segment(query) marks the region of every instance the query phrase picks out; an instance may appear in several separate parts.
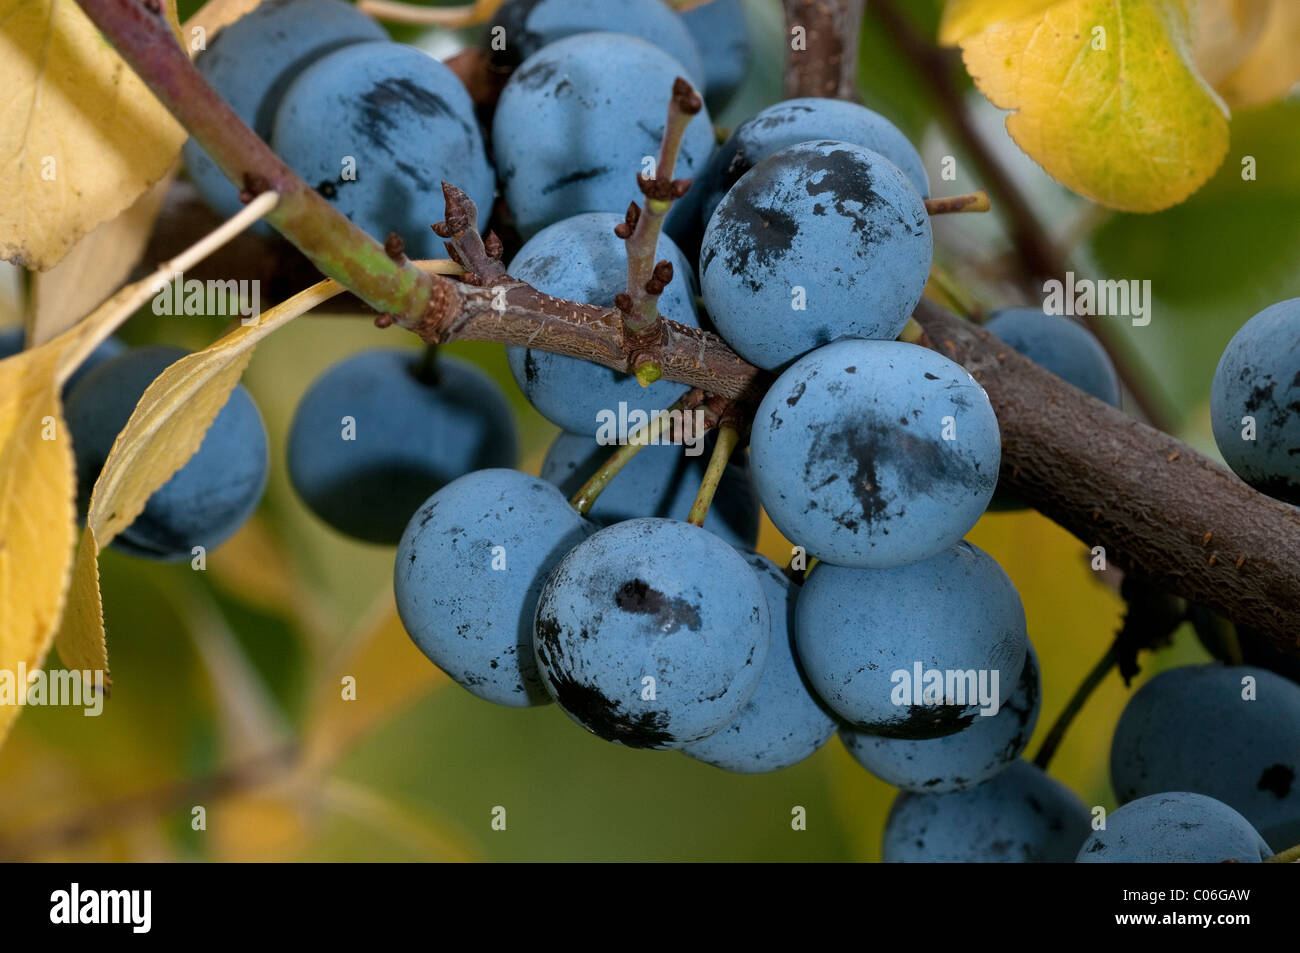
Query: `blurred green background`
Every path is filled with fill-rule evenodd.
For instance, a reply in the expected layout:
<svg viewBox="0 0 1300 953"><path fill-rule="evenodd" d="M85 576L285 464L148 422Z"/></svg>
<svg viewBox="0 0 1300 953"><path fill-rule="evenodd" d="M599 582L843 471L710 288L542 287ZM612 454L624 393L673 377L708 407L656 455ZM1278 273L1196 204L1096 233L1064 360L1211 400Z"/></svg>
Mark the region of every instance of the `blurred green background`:
<svg viewBox="0 0 1300 953"><path fill-rule="evenodd" d="M442 677L409 643L391 612L391 550L352 543L322 525L298 502L285 477L283 442L296 401L328 364L363 347L419 346L414 338L355 317L310 316L297 320L259 346L245 380L265 415L272 446L272 477L255 521L210 558L206 573L105 553L101 565L114 685L101 718L86 718L76 709L34 708L24 713L0 755L0 856L77 859L314 860L874 860L894 790L859 769L835 739L802 765L768 776L734 776L674 753L625 750L586 734L553 706L517 712L481 702ZM1000 114L968 89L978 126L1006 158L1043 221L1070 252L1079 276L1151 279L1155 296L1153 321L1141 329L1113 319L1120 344L1137 354L1183 437L1210 453L1207 392L1217 358L1232 333L1264 304L1300 294L1300 105L1293 101L1235 115L1230 155L1213 181L1180 207L1152 216L1106 215L1056 186L1004 135ZM999 560L1021 592L1044 674L1044 706L1031 754L1083 675L1107 649L1123 608L1110 583L1088 569L1084 545L1036 513L988 514L969 537ZM922 149L938 195L978 186L960 150L945 138L923 84L869 15L862 39L860 76L863 101L894 119ZM1006 276L1015 264L997 213L938 222L939 258L985 306L1015 304ZM1105 769L1110 733L1129 691L1112 672L1076 722L1057 755L1051 772L1091 804L1114 805ZM749 2L755 47L750 87L716 122L727 128L779 97L783 32L776 0ZM513 398L523 439L521 466L535 473L555 429L526 406L510 378L499 345L457 344L448 347L487 368ZM161 319L141 313L121 333L130 343L161 340L199 349L222 332L219 319ZM1168 651L1143 657L1141 681L1162 668L1208 658L1186 627ZM905 5L919 27L933 36L940 3L921 0ZM767 524L760 548L784 564L788 546ZM958 181L941 183L934 171L947 154L958 157ZM339 700L341 676L357 677L357 701ZM444 52L453 38L401 33ZM1258 181L1241 180L1240 159L1256 156ZM195 805L206 807L206 830L192 829ZM790 826L796 806L807 810L807 830ZM497 808L505 808L506 830L492 828Z"/></svg>

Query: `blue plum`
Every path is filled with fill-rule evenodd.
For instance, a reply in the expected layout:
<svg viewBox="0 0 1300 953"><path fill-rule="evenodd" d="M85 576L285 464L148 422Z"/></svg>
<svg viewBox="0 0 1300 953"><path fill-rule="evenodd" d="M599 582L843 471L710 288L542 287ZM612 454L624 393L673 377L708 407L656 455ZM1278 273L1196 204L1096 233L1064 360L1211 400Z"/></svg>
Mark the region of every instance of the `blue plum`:
<svg viewBox="0 0 1300 953"><path fill-rule="evenodd" d="M1028 762L1019 759L989 781L966 790L943 793L901 792L892 806L884 831L882 857L885 862L986 863L990 862L1061 863L1071 862L1090 831L1090 815L1084 804L1073 792Z"/></svg>
<svg viewBox="0 0 1300 953"><path fill-rule="evenodd" d="M656 46L680 63L688 80L703 92L708 75L695 39L682 17L661 0L509 0L498 13L493 25L504 27L505 62L516 65L555 41L578 34L600 31L635 36Z"/></svg>
<svg viewBox="0 0 1300 953"><path fill-rule="evenodd" d="M871 774L902 789L926 793L940 793L967 789L991 779L1019 758L1031 737L1038 719L1041 702L1041 682L1036 654L1030 645L1016 690L995 716L976 718L970 726L955 734L933 739L913 740L884 737L846 727L840 729L840 736L848 752Z"/></svg>
<svg viewBox="0 0 1300 953"><path fill-rule="evenodd" d="M389 42L351 44L316 61L286 91L276 115L271 144L284 161L357 225L382 242L391 231L401 235L410 258L444 257L446 250L430 226L444 218L443 181L458 186L478 205L478 228L485 228L493 203L495 180L469 95L461 80L445 65L417 48Z"/></svg>
<svg viewBox="0 0 1300 953"><path fill-rule="evenodd" d="M714 734L734 719L756 691L768 652L771 627L766 595L752 568L739 553L708 532L686 523L650 518L627 521L602 529L571 550L551 573L538 601L534 631L538 665L546 687L567 715L599 737L637 748L678 748Z"/></svg>
<svg viewBox="0 0 1300 953"><path fill-rule="evenodd" d="M707 466L708 456L688 457L679 445L653 445L642 448L601 493L586 516L600 527L639 517L655 517L686 520ZM733 547L744 549L753 547L757 539L759 526L758 504L747 469L734 463L727 466L703 526ZM539 476L559 487L566 497L572 497L616 449L581 435L560 433L547 451Z"/></svg>
<svg viewBox="0 0 1300 953"><path fill-rule="evenodd" d="M861 105L842 100L814 97L804 97L782 101L760 111L739 125L724 144L716 150L698 181L703 220L706 224L725 195L747 172L764 159L789 146L809 141L835 140L870 149L882 155L901 170L923 199L930 196L928 179L920 155L899 129L884 117Z"/></svg>
<svg viewBox="0 0 1300 953"><path fill-rule="evenodd" d="M538 598L550 570L595 528L580 517L555 487L530 475L507 469L486 469L462 476L433 494L413 516L399 543L395 562L394 589L399 616L408 634L425 655L459 684L482 699L519 708L551 701L539 678L533 651L533 620Z"/></svg>
<svg viewBox="0 0 1300 953"><path fill-rule="evenodd" d="M885 568L923 559L950 548L977 522L994 492L1001 460L998 423L985 392L964 369L930 349L899 342L844 340L814 351L784 371L762 400L751 431L751 465L759 498L778 530L818 558L842 566Z"/></svg>
<svg viewBox="0 0 1300 953"><path fill-rule="evenodd" d="M710 110L716 113L728 104L743 84L749 70L751 51L747 20L742 0L708 0L710 1L683 11L681 17L695 42L703 63L705 100Z"/></svg>
<svg viewBox="0 0 1300 953"><path fill-rule="evenodd" d="M658 412L670 407L682 390L681 385L664 380L643 388L635 377L587 361L528 348L508 347L508 363L518 385L538 412L566 431L595 436L600 428L599 413L617 412L621 402L630 411ZM628 265L625 242L614 234L613 228L623 221L623 216L605 212L576 215L546 227L526 243L510 262L509 275L531 284L542 292L565 299L611 306L616 295L626 290ZM661 234L657 248L657 259L671 262L675 274L660 297L659 311L667 319L694 327L700 325L695 300L696 283L693 270L671 238Z"/></svg>
<svg viewBox="0 0 1300 953"><path fill-rule="evenodd" d="M1117 373L1102 345L1086 328L1064 316L1049 314L1035 308L1013 308L995 311L983 327L1016 351L1097 399L1116 407L1120 406L1120 387Z"/></svg>
<svg viewBox="0 0 1300 953"><path fill-rule="evenodd" d="M1244 324L1231 339L1216 368L1211 389L1211 414L1214 439L1226 462L1241 479L1262 492L1289 503L1300 506L1300 298L1292 298L1267 307Z"/></svg>
<svg viewBox="0 0 1300 953"><path fill-rule="evenodd" d="M689 757L737 773L759 773L779 770L800 762L817 751L835 731L835 721L809 689L794 653L793 636L798 589L770 559L756 553L745 553L745 557L755 571L767 597L771 626L771 639L766 662L756 690L739 715L719 731L682 749Z"/></svg>
<svg viewBox="0 0 1300 953"><path fill-rule="evenodd" d="M189 558L195 545L212 551L239 529L255 510L265 488L269 466L267 436L259 410L243 386L238 385L207 431L198 452L150 497L141 515L115 538L111 546L127 553L162 560ZM90 370L68 395L65 410L76 459L81 510L85 511L93 486L117 436L150 383L169 366L187 353L164 345L130 349Z"/></svg>
<svg viewBox="0 0 1300 953"><path fill-rule="evenodd" d="M472 470L514 466L517 456L517 440L510 404L493 381L472 364L441 353L427 369L419 353L403 350L370 350L350 356L325 371L299 401L286 443L289 477L299 496L316 515L338 530L357 539L389 545L397 544L413 512L436 490Z"/></svg>
<svg viewBox="0 0 1300 953"><path fill-rule="evenodd" d="M991 720L1017 689L1028 649L1025 618L1018 592L994 559L964 540L939 555L903 567L879 570L850 569L819 562L812 570L798 598L795 643L809 683L820 698L850 725L873 734L906 739L934 739L970 728L982 718Z"/></svg>
<svg viewBox="0 0 1300 953"><path fill-rule="evenodd" d="M929 276L933 245L929 216L920 195L897 167L873 150L841 142L823 140L787 146L758 163L727 193L708 222L700 252L700 280L706 307L718 331L741 356L764 369L775 370L813 349L845 336L892 340L898 336L918 302Z"/></svg>
<svg viewBox="0 0 1300 953"><path fill-rule="evenodd" d="M1108 816L1105 830L1093 831L1078 852L1076 860L1081 863L1180 863L1261 862L1273 853L1248 820L1227 805L1210 797L1188 792L1166 792L1147 796L1122 806Z"/></svg>
<svg viewBox="0 0 1300 953"><path fill-rule="evenodd" d="M72 374L63 386L63 393L65 397L86 374L101 364L123 353L127 346L117 337L109 337L99 344L95 349ZM25 334L23 327L13 327L0 332L0 359L7 358L24 350Z"/></svg>
<svg viewBox="0 0 1300 953"><path fill-rule="evenodd" d="M1245 816L1269 843L1283 849L1300 840L1300 686L1265 669L1207 664L1174 668L1158 674L1131 697L1116 727L1110 754L1111 780L1121 803L1167 791L1195 792L1220 800Z"/></svg>
<svg viewBox="0 0 1300 953"><path fill-rule="evenodd" d="M527 238L543 227L580 212L599 211L624 213L630 201L643 199L635 181L646 160L658 154L674 80L683 72L680 64L661 49L637 37L603 32L577 35L554 42L527 59L511 77L503 91L494 115L493 142L502 191L519 229ZM707 109L703 109L688 123L674 172L678 178L690 178L704 167L715 139ZM670 213L665 226L671 229L690 205L680 205Z"/></svg>
<svg viewBox="0 0 1300 953"><path fill-rule="evenodd" d="M352 43L388 40L386 30L349 3L338 0L266 0L250 12L221 30L195 59L196 68L247 125L264 140L270 141L276 112L287 88L309 65L330 52ZM239 189L231 183L193 138L182 149L188 175L208 205L223 218L240 211ZM270 226L258 225L265 232Z"/></svg>

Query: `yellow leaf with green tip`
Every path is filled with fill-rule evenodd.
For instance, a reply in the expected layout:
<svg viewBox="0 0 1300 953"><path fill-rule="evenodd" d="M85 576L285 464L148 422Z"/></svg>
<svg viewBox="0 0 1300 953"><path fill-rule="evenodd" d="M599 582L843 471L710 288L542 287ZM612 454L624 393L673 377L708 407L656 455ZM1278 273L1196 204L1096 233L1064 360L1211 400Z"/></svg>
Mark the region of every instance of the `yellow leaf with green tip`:
<svg viewBox="0 0 1300 953"><path fill-rule="evenodd" d="M1181 0L1059 0L1053 3L1005 0L977 4L960 0L950 6L943 37L959 37L965 63L977 86L995 105L1012 111L1006 130L1019 145L1060 183L1101 204L1126 211L1151 213L1180 202L1202 185L1222 162L1229 144L1227 108L1195 68L1191 43L1191 10Z"/></svg>

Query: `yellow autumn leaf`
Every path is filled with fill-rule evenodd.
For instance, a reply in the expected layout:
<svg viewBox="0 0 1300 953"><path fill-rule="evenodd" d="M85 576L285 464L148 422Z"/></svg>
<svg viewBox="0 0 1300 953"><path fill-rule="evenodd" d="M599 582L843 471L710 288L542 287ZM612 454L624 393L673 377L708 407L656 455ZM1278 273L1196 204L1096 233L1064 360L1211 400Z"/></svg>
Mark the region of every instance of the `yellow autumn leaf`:
<svg viewBox="0 0 1300 953"><path fill-rule="evenodd" d="M59 261L79 238L124 210L167 172L185 139L185 132L107 42L73 0L0 0L0 89L5 90L0 113L0 178L6 185L0 192L0 259L14 260L39 271ZM168 19L176 27L174 0L165 0Z"/></svg>
<svg viewBox="0 0 1300 953"><path fill-rule="evenodd" d="M0 362L0 741L21 710L17 703L26 695L26 683L20 684L20 671L34 672L43 664L62 610L72 556L75 527L75 477L72 450L60 404L60 356L67 339L59 339L42 348L22 352Z"/></svg>
<svg viewBox="0 0 1300 953"><path fill-rule="evenodd" d="M67 255L50 270L34 273L31 284L31 306L27 318L28 340L37 345L49 340L78 322L122 284L143 254L173 175L169 173L119 215L99 225L75 244Z"/></svg>
<svg viewBox="0 0 1300 953"><path fill-rule="evenodd" d="M1199 74L1192 59L1190 5L1179 0L1059 0L1051 4L1026 0L991 0L979 4L957 0L940 39L959 38L965 64L979 89L998 107L1013 111L1005 123L1010 136L1056 180L1100 204L1130 212L1154 212L1178 203L1198 189L1220 165L1228 148L1227 107Z"/></svg>

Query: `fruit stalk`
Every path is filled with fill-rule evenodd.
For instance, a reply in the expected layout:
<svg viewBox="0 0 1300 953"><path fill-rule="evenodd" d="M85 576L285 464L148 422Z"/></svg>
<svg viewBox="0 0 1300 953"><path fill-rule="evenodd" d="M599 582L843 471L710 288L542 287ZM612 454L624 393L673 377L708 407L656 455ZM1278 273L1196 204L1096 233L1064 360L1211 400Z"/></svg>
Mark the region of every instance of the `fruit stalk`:
<svg viewBox="0 0 1300 953"><path fill-rule="evenodd" d="M1002 344L997 338L923 298L914 316L927 334L922 342L964 366L986 390L999 420L1002 444L1000 484L1091 546L1102 546L1107 562L1142 576L1158 589L1174 593L1268 634L1282 653L1295 654L1294 632L1300 631L1300 510L1266 497L1185 444L1083 393Z"/></svg>
<svg viewBox="0 0 1300 953"><path fill-rule="evenodd" d="M161 12L135 0L77 0L82 9L162 103L208 153L231 181L241 186L249 199L270 189L278 192L281 200L265 219L304 253L321 272L345 285L376 310L393 314L399 322L416 322L440 289L451 285L445 279L393 261L378 243L329 204L277 157L203 79L175 38Z"/></svg>
<svg viewBox="0 0 1300 953"><path fill-rule="evenodd" d="M739 429L732 423L726 423L719 428L716 443L698 493L686 521L701 528L704 524L710 507L729 460L739 443L740 437Z"/></svg>
<svg viewBox="0 0 1300 953"><path fill-rule="evenodd" d="M633 203L628 208L626 220L616 228L616 234L625 241L628 261L627 291L615 298L620 311L631 365L643 386L652 383L662 375L662 368L644 353L658 343L661 336L661 320L658 310L658 297L673 277L672 264L666 260L656 261L658 244L664 220L676 200L682 197L690 186L690 180L673 180L673 174L686 127L704 106L700 95L685 79L678 77L674 82L660 148L653 176L638 174L637 183L645 198L644 210Z"/></svg>
<svg viewBox="0 0 1300 953"><path fill-rule="evenodd" d="M858 101L857 82L858 40L866 0L783 0L789 47L785 69L784 98L809 97L824 97ZM797 27L804 31L802 49L793 31Z"/></svg>

